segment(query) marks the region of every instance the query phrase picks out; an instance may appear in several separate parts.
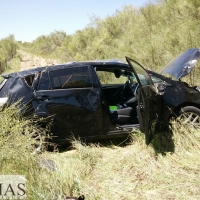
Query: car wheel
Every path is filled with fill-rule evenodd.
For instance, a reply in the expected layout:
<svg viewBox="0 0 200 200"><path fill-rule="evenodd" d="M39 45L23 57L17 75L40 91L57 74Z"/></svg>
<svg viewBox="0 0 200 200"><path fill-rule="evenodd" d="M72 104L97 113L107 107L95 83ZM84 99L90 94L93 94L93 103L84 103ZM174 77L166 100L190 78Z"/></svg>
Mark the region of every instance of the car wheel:
<svg viewBox="0 0 200 200"><path fill-rule="evenodd" d="M200 127L200 109L197 108L192 106L188 106L181 108L177 114L178 120L179 121L184 124L192 125L196 127Z"/></svg>

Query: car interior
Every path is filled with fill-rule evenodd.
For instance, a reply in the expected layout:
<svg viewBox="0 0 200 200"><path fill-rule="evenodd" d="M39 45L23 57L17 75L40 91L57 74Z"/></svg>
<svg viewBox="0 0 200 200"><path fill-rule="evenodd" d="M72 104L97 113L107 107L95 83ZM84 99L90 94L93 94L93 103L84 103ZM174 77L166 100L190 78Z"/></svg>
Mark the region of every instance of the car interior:
<svg viewBox="0 0 200 200"><path fill-rule="evenodd" d="M137 111L136 112L137 102L137 91L139 86L137 81L133 73L129 71L117 69L118 70L112 69L102 69L98 70L98 68L96 71L100 81L103 93L103 98L105 102L107 108L106 108L110 116L111 121L115 124L118 125L125 125L138 124Z"/></svg>

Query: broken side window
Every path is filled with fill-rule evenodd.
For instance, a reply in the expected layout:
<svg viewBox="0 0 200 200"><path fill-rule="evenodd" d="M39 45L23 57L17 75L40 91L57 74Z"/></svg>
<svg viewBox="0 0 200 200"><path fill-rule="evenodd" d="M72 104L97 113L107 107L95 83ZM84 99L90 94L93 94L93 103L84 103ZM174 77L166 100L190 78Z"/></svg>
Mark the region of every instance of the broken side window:
<svg viewBox="0 0 200 200"><path fill-rule="evenodd" d="M24 78L28 86L32 87L33 82L35 77L35 74L30 74L32 75L25 76Z"/></svg>
<svg viewBox="0 0 200 200"><path fill-rule="evenodd" d="M50 74L51 85L53 90L58 89L62 89L79 88L83 88L92 87L92 83L90 74L88 66L84 66L86 67L77 67L73 68L63 69L52 71L51 70L49 76Z"/></svg>
<svg viewBox="0 0 200 200"><path fill-rule="evenodd" d="M49 90L49 87L50 85L48 72L44 71L46 72L42 72L41 77L40 75L40 80L39 85L37 90Z"/></svg>

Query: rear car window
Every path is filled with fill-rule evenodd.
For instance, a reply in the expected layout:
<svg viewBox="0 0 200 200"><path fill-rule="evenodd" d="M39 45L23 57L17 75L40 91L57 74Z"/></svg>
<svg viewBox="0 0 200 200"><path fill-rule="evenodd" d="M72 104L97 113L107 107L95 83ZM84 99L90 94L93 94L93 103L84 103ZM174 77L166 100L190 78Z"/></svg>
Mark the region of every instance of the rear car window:
<svg viewBox="0 0 200 200"><path fill-rule="evenodd" d="M35 76L35 74L30 74L32 75L25 76L24 78L26 82L28 85L29 86L31 87L33 83Z"/></svg>
<svg viewBox="0 0 200 200"><path fill-rule="evenodd" d="M38 90L49 90L50 89L50 85L48 72L42 72L40 79Z"/></svg>
<svg viewBox="0 0 200 200"><path fill-rule="evenodd" d="M49 76L50 74L51 85L53 90L60 89L80 88L83 88L92 87L92 83L90 75L88 66L84 66L86 67L79 67L64 69L52 71L50 71Z"/></svg>

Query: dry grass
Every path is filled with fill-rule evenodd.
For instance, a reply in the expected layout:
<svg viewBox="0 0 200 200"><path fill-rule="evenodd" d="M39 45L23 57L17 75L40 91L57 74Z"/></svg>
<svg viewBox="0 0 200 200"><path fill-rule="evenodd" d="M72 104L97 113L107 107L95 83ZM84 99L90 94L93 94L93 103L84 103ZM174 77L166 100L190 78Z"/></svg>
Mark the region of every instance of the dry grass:
<svg viewBox="0 0 200 200"><path fill-rule="evenodd" d="M84 144L79 141L73 141L73 151L58 153L45 152L38 155L32 155L31 138L27 135L21 135L19 127L25 123L16 117L11 122L16 122L14 133L18 132L17 137L13 137L8 134L7 140L3 142L1 134L0 164L0 174L22 174L26 176L27 180L27 191L28 199L53 199L65 199L66 196L77 196L84 194L87 200L112 199L123 199L127 200L140 199L199 199L200 176L199 172L200 164L200 130L195 130L190 127L183 127L177 123L173 123L172 134L168 133L157 134L154 139L151 145L146 146L144 140L144 135L140 133L134 133L129 144L122 147L117 145ZM42 167L38 165L38 161L47 160L52 167ZM1 132L4 128L2 125L6 123L3 115L1 115ZM12 128L8 132L13 133ZM5 119L10 123L9 118Z"/></svg>
<svg viewBox="0 0 200 200"><path fill-rule="evenodd" d="M55 198L64 197L63 194L77 196L83 193L89 199L93 200L96 199L156 199L198 199L199 195L200 178L199 171L200 163L199 159L200 155L200 131L184 128L174 123L173 132L173 136L170 140L174 142L174 152L168 152L161 148L163 151L159 153L158 148L152 145L146 146L144 142L144 136L141 134L133 134L131 144L124 147L115 146L109 147L104 147L96 145L84 145L77 141L74 142L75 151L70 155L66 152L62 153L46 154L42 155L50 158L58 165L58 170L51 175L51 181L47 183L51 185L51 191ZM166 137L166 143L169 138L163 135L155 138L158 144L161 137ZM56 187L57 194L53 192L53 188L58 185L59 182L59 187Z"/></svg>

